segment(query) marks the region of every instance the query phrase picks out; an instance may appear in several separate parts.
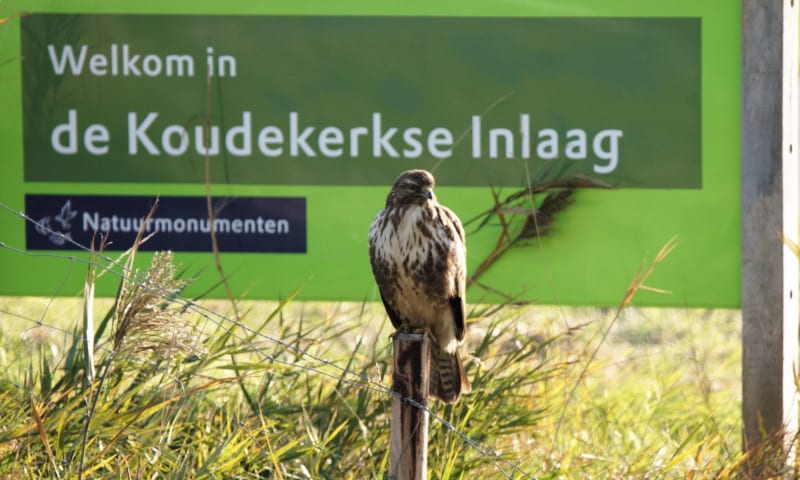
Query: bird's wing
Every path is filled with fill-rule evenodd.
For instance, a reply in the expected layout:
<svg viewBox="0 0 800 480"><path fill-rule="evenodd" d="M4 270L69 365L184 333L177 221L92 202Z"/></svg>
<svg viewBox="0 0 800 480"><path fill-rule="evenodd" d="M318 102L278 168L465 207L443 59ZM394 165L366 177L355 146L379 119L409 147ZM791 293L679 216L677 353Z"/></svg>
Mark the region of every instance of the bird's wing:
<svg viewBox="0 0 800 480"><path fill-rule="evenodd" d="M465 300L466 278L466 257L465 234L460 221L453 211L445 207L441 208L447 219L447 228L452 228L455 232L452 238L453 248L461 250L457 256L453 271L454 277L454 295L448 299L451 307L455 324L455 331L456 337L459 341L463 340L466 333L466 311Z"/></svg>
<svg viewBox="0 0 800 480"><path fill-rule="evenodd" d="M466 332L465 315L465 302L463 296L454 296L449 299L450 307L451 307L455 324L455 333L456 337L459 341L463 340Z"/></svg>
<svg viewBox="0 0 800 480"><path fill-rule="evenodd" d="M379 288L380 295L386 311L395 329L400 328L403 323L401 318L395 310L387 300L386 295L394 290L389 283L395 280L388 277L384 266L387 260L380 259L379 252L381 248L379 244L380 231L381 227L386 225L386 210L381 210L376 216L370 227L368 240L370 261L374 277Z"/></svg>
<svg viewBox="0 0 800 480"><path fill-rule="evenodd" d="M403 323L400 317L386 300L386 299L381 291L381 298L383 302L386 311L395 329L399 329Z"/></svg>

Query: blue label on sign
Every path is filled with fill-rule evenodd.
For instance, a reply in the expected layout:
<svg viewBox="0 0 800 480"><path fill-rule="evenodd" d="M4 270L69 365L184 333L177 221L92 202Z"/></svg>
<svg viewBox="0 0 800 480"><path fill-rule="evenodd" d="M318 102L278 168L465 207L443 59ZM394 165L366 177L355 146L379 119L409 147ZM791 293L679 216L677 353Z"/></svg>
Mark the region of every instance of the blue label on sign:
<svg viewBox="0 0 800 480"><path fill-rule="evenodd" d="M93 237L106 236L106 250L124 251L131 247L140 228L144 229L145 235L154 234L140 249L197 252L212 252L211 231L215 232L219 250L225 252L256 252L303 253L307 252L306 221L306 199L299 197L254 197L212 198L213 220L209 218L206 197L159 197L157 206L151 218L144 220L156 202L156 196L58 195L31 195L25 196L26 214L37 223L29 222L26 227L26 246L28 250L76 250L80 248L76 243L86 247L91 245Z"/></svg>

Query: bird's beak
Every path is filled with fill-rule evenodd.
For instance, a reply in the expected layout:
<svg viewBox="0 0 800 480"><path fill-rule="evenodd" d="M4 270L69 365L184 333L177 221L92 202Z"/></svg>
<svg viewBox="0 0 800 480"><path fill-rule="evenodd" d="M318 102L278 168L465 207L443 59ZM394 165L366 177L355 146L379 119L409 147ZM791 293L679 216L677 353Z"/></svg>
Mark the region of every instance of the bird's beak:
<svg viewBox="0 0 800 480"><path fill-rule="evenodd" d="M424 195L427 199L432 200L434 197L433 191L431 190L427 190L424 194Z"/></svg>

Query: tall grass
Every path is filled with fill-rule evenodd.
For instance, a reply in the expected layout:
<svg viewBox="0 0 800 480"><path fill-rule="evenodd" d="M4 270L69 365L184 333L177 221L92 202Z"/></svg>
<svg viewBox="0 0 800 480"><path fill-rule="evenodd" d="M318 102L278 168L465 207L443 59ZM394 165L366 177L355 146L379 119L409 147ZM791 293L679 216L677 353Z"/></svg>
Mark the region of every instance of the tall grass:
<svg viewBox="0 0 800 480"><path fill-rule="evenodd" d="M179 296L183 284L169 254L160 254L145 272L125 275L116 301L96 300L90 294L73 301L74 316L66 315L67 300L54 300L43 317L35 311L36 299L3 299L0 308L0 475L4 478L382 478L387 470L390 396L390 327L379 305L245 302L238 303L236 315L225 302L187 303ZM735 312L709 312L624 309L617 313L585 309L536 309L509 305L501 308L476 306L470 314L466 367L475 391L453 406L433 403L429 451L429 478L732 478L740 475L739 330Z"/></svg>

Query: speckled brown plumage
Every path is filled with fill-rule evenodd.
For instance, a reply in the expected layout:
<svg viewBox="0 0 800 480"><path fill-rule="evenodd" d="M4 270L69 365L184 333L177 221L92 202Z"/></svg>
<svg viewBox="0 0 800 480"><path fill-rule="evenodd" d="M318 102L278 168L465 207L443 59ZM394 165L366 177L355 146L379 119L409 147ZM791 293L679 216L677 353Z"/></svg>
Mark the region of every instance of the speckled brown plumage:
<svg viewBox="0 0 800 480"><path fill-rule="evenodd" d="M396 329L426 329L434 341L431 363L430 394L447 403L452 403L471 389L458 353L458 347L466 332L465 307L466 253L464 230L459 219L450 209L438 204L433 194L434 178L429 172L422 170L410 170L401 174L395 182L386 200L385 208L377 214L369 229L369 252L372 269L387 313Z"/></svg>

